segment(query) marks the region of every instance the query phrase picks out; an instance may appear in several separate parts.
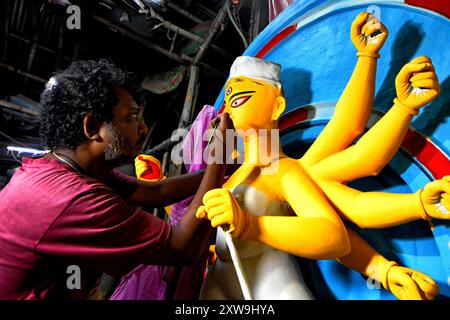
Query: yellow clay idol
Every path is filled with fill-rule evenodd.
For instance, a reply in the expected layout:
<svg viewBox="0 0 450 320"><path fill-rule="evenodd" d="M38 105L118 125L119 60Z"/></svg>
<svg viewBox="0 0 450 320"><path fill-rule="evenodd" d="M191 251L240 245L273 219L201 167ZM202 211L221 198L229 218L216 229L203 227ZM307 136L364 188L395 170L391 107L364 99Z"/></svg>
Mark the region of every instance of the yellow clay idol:
<svg viewBox="0 0 450 320"><path fill-rule="evenodd" d="M431 60L425 57L416 58L402 69L396 79L397 97L393 106L379 122L354 145L353 141L363 132L372 108L378 52L387 37L387 29L367 12L356 16L351 29L351 38L358 52L358 61L352 76L338 102L334 116L314 143L300 160L285 156L272 134L278 127L278 121L286 106L279 78L280 66L264 60L248 57L238 57L232 67L225 91L225 112L229 112L237 130L244 138L245 161L221 189L212 190L205 195L196 217L209 219L214 227L228 225L238 250L254 299L314 299L303 280L301 272L291 254L312 259L337 259L343 264L378 281L400 299L433 299L439 288L432 279L420 272L400 266L395 261L388 261L342 223L341 218L350 220L361 227L380 228L396 225L418 219L450 218L450 177L427 184L418 194L393 194L377 192L361 192L344 185L349 181L365 176L377 174L395 154L411 120L420 108L436 97L440 89ZM218 259L207 275L201 294L202 299L241 299L242 295L233 265L225 244L223 231L218 228L216 248Z"/></svg>

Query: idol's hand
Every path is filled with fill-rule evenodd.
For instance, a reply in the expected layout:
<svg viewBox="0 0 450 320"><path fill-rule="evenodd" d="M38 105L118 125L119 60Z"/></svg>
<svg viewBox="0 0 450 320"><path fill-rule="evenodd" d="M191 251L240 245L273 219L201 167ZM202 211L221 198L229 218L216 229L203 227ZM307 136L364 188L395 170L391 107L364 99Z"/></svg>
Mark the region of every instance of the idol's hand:
<svg viewBox="0 0 450 320"><path fill-rule="evenodd" d="M359 54L368 56L377 57L379 51L383 45L388 35L388 32L386 28L376 17L372 15L367 12L361 12L355 19L352 24L351 29L351 39Z"/></svg>
<svg viewBox="0 0 450 320"><path fill-rule="evenodd" d="M150 181L158 181L164 178L159 160L149 155L141 154L135 158L135 169L136 177L141 180Z"/></svg>
<svg viewBox="0 0 450 320"><path fill-rule="evenodd" d="M425 186L421 193L421 200L425 211L428 216L432 218L441 219L450 219L450 176L444 176L441 180L437 180L429 183Z"/></svg>
<svg viewBox="0 0 450 320"><path fill-rule="evenodd" d="M398 102L409 110L413 114L417 114L420 108L435 99L438 95L440 91L440 86L432 63L430 58L423 56L414 59L402 68L396 78L395 82Z"/></svg>
<svg viewBox="0 0 450 320"><path fill-rule="evenodd" d="M246 233L249 224L247 214L243 211L231 192L227 189L213 189L206 193L203 198L203 206L199 207L196 213L196 217L200 219L205 218L210 219L212 227L216 227L221 226L228 230L234 237L240 237Z"/></svg>
<svg viewBox="0 0 450 320"><path fill-rule="evenodd" d="M409 268L398 266L392 266L388 273L388 288L399 300L432 300L439 293L439 287L435 282L435 281L428 276L422 273Z"/></svg>

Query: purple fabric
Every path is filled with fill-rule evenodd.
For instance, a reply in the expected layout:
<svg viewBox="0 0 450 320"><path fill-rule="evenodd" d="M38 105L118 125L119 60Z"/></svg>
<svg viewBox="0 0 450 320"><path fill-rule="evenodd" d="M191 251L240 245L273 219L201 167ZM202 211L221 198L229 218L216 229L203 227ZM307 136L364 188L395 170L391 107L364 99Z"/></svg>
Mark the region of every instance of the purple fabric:
<svg viewBox="0 0 450 320"><path fill-rule="evenodd" d="M206 261L209 251L205 251L201 260L195 265L187 267L175 267L151 265L140 265L122 278L119 285L109 299L113 300L187 300L198 299L199 293L203 279L203 274ZM206 164L203 160L203 152L207 145L207 138L205 142L203 136L208 127L209 123L217 116L217 112L213 106L205 105L199 113L182 145L184 159L189 173L198 171L206 168ZM185 213L187 208L192 200L192 196L171 206L171 225L177 225Z"/></svg>
<svg viewBox="0 0 450 320"><path fill-rule="evenodd" d="M189 173L195 172L206 168L206 164L203 160L203 152L206 148L207 144L207 139L203 139L203 136L207 129L209 124L217 115L217 110L213 107L209 105L205 105L201 111L200 111L182 145L183 154L183 158L187 160L185 165ZM191 197L173 205L171 209L171 220L173 225L177 225L184 214L185 210L191 202L193 197Z"/></svg>
<svg viewBox="0 0 450 320"><path fill-rule="evenodd" d="M279 14L288 6L295 0L269 0L269 20L271 21Z"/></svg>

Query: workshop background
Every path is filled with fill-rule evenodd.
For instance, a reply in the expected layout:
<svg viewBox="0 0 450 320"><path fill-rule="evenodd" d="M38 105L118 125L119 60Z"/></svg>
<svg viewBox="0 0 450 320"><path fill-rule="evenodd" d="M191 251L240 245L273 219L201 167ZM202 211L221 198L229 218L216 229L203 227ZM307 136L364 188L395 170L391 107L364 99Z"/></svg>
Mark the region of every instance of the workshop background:
<svg viewBox="0 0 450 320"><path fill-rule="evenodd" d="M210 0L104 0L97 1L69 0L2 0L0 6L0 189L4 187L23 157L33 155L29 149L44 150L39 144L39 98L45 84L55 71L66 68L72 61L103 58L108 58L122 68L136 73L142 84L146 108L145 117L149 132L142 152L150 152L161 159L171 144L160 144L168 139L176 128L188 127L204 104L214 104L235 57L243 53L247 46L269 22L269 6L272 14L292 1ZM73 4L79 7L80 22L75 19ZM181 170L167 164L166 172ZM123 170L133 173L130 167Z"/></svg>

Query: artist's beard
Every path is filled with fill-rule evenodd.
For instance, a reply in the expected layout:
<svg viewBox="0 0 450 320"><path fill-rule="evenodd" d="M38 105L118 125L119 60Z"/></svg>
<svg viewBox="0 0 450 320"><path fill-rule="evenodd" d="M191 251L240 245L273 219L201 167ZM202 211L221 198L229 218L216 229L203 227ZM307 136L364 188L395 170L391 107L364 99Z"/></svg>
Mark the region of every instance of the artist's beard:
<svg viewBox="0 0 450 320"><path fill-rule="evenodd" d="M131 156L124 154L123 150L127 149L127 144L126 140L123 136L119 134L117 130L111 123L106 124L106 132L109 143L106 147L104 153L104 157L106 161L119 165L130 161Z"/></svg>

